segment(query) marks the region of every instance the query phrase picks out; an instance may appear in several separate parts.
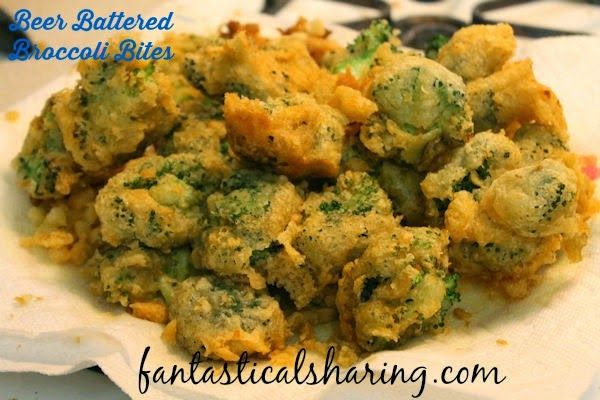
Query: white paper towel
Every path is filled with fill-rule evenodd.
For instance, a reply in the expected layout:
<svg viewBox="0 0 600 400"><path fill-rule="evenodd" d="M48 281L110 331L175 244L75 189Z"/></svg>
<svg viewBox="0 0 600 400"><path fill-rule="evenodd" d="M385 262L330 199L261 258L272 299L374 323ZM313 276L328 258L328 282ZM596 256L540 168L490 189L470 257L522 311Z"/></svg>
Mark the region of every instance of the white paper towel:
<svg viewBox="0 0 600 400"><path fill-rule="evenodd" d="M42 255L30 253L18 245L19 237L27 228L28 199L16 186L9 162L19 150L31 118L39 112L49 94L73 83L73 77L66 77L53 82L10 109L20 111L18 122L0 121L0 240L3 252L0 263L0 371L36 371L48 374L64 374L97 364L118 385L132 397L149 399L196 398L201 394L211 398L271 398L294 399L335 398L355 399L374 398L408 398L418 390L413 386L399 384L392 386L348 385L334 386L261 385L225 386L203 384L197 385L153 386L143 397L138 390L138 371L144 347L152 346L146 366L183 366L191 360L187 354L169 349L160 340L162 326L132 317L118 308L104 305L93 298L77 272L69 267L51 265ZM449 334L421 337L399 350L379 353L367 359L371 365L396 364L409 371L418 366L427 366L428 385L420 398L451 399L476 399L499 398L522 399L567 399L600 397L598 373L600 365L600 224L597 217L593 222L593 234L584 252L584 260L577 264L560 263L546 270L545 282L524 301L508 304L476 290L463 287L463 302L459 305L474 314L470 326L456 320ZM570 37L533 41L520 45L519 56L532 56L538 79L553 88L563 103L571 131L574 150L583 153L600 155L600 76L597 71L600 66L600 38ZM475 364L497 368L507 379L500 385L477 383L446 385L432 382L444 366L471 367ZM23 307L14 298L26 294L38 296ZM504 339L508 345L497 345L496 339ZM270 23L263 16L260 23ZM340 30L340 38L348 33Z"/></svg>

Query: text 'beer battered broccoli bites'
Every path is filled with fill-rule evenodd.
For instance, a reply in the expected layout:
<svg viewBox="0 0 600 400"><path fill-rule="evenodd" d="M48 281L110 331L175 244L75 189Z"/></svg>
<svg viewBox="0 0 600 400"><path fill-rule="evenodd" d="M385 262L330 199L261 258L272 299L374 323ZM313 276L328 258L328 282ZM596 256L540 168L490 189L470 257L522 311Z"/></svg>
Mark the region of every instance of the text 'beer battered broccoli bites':
<svg viewBox="0 0 600 400"><path fill-rule="evenodd" d="M228 138L234 152L241 156L260 163L270 165L278 172L294 178L306 176L334 177L338 174L345 132L344 128L346 121L344 116L338 111L327 105L318 104L311 96L299 94L266 101L246 99L235 94L226 94L224 110L228 133Z"/></svg>
<svg viewBox="0 0 600 400"><path fill-rule="evenodd" d="M461 78L437 63L424 57L387 53L382 50L380 64L372 68L370 72L371 81L369 93L379 108L379 113L374 115L361 130L361 140L367 148L381 157L395 157L422 170L431 168L440 154L467 141L473 133L470 108L467 102L465 86Z"/></svg>
<svg viewBox="0 0 600 400"><path fill-rule="evenodd" d="M56 199L69 195L79 179L81 174L70 153L65 149L62 134L57 124L53 109L56 103L66 101L70 95L70 91L66 90L53 95L47 101L40 115L34 118L31 123L20 153L13 162L18 174L19 184L32 198L41 199Z"/></svg>
<svg viewBox="0 0 600 400"><path fill-rule="evenodd" d="M288 334L285 319L277 301L268 295L256 292L246 285L235 283L228 279L205 276L205 277L189 278L176 287L169 308L170 315L176 322L177 342L192 354L198 351L205 357L230 361L238 360L242 352L250 354L266 355L274 350L283 348Z"/></svg>
<svg viewBox="0 0 600 400"><path fill-rule="evenodd" d="M457 74L467 81L488 76L497 71L512 57L516 47L516 40L509 24L498 24L496 25L473 25L457 31L448 42L440 48L436 61Z"/></svg>
<svg viewBox="0 0 600 400"><path fill-rule="evenodd" d="M192 154L184 153L167 157L155 156L143 157L129 162L123 171L112 177L99 193L96 202L96 210L100 219L103 240L114 246L136 240L149 247L165 249L189 242L200 233L203 221L203 201L218 185L219 175L204 168L198 158Z"/></svg>
<svg viewBox="0 0 600 400"><path fill-rule="evenodd" d="M446 232L433 228L399 228L380 235L372 241L361 257L345 266L339 284L336 302L340 314L341 328L346 337L355 338L360 346L369 351L376 351L394 347L412 337L430 329L443 326L444 316L456 298L456 276L447 274L448 264L447 244L448 236Z"/></svg>

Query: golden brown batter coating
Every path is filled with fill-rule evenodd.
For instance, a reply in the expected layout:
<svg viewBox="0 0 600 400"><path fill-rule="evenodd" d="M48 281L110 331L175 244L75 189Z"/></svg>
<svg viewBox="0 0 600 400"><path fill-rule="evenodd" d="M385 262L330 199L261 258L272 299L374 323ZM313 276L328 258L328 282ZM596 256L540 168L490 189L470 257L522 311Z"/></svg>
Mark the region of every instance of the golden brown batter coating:
<svg viewBox="0 0 600 400"><path fill-rule="evenodd" d="M189 55L186 60L186 73L191 82L210 96L221 96L226 93L233 92L252 98L266 99L270 97L275 98L297 93L311 93L318 99L325 100L331 96L337 78L318 66L309 53L305 42L292 36L284 36L279 38L267 39L257 36L249 36L242 30L230 39L215 38L207 39L205 45L200 50Z"/></svg>
<svg viewBox="0 0 600 400"><path fill-rule="evenodd" d="M497 134L489 132L484 132L476 135L463 147L458 149L447 164L439 170L428 174L422 182L421 187L426 200L426 214L432 223L439 225L443 222L443 214L449 203L454 197L457 192L464 191L473 193L475 197L479 198L481 190L489 186L492 181L506 171L519 167L521 162L521 156L518 146L502 134Z"/></svg>
<svg viewBox="0 0 600 400"><path fill-rule="evenodd" d="M322 288L338 280L343 266L360 255L378 232L388 231L400 223L394 217L390 200L374 178L365 173L348 171L340 175L335 186L326 188L322 193L310 193L303 206L302 217L292 245L306 257L306 264L315 278L316 286Z"/></svg>
<svg viewBox="0 0 600 400"><path fill-rule="evenodd" d="M436 61L457 74L467 81L488 76L497 71L512 57L516 47L516 40L510 25L502 23L495 25L474 25L458 30L440 50Z"/></svg>
<svg viewBox="0 0 600 400"><path fill-rule="evenodd" d="M430 169L434 161L440 154L467 141L472 136L473 126L470 107L467 103L465 86L461 78L434 61L421 57L396 53L383 45L378 54L378 63L369 72L371 82L368 91L370 97L375 101L379 110L361 130L360 138L364 145L371 151L384 158L395 157L422 170Z"/></svg>
<svg viewBox="0 0 600 400"><path fill-rule="evenodd" d="M551 89L537 82L533 73L531 59L506 64L502 69L487 77L474 80L467 84L467 90L469 103L473 111L473 120L476 131L507 129L515 124L521 125L532 122L545 126L555 131L563 141L568 138L566 125L561 104Z"/></svg>
<svg viewBox="0 0 600 400"><path fill-rule="evenodd" d="M340 328L347 339L355 339L361 347L369 351L375 351L396 347L408 339L429 329L443 326L444 317L448 309L456 298L456 275L447 275L448 263L448 256L447 252L448 236L446 232L433 228L398 228L387 233L379 235L376 240L372 241L361 257L345 266L340 280L336 301L340 316Z"/></svg>
<svg viewBox="0 0 600 400"><path fill-rule="evenodd" d="M191 353L200 352L203 357L233 361L238 360L242 352L246 352L250 355L265 355L274 350L283 348L288 334L285 319L277 301L266 294L256 292L246 285L236 283L227 279L208 276L187 279L175 288L172 301L169 305L169 312L172 319L176 320L176 334L177 342Z"/></svg>
<svg viewBox="0 0 600 400"><path fill-rule="evenodd" d="M197 246L194 251L194 260L197 267L209 269L219 275L245 277L253 289L264 289L267 283L279 286L286 290L298 307L305 307L315 294L313 279L304 264L304 257L290 245L291 232L286 231L289 224L298 218L303 199L294 186L285 177L254 171L243 170L237 172L221 184L221 189L210 196L207 201L210 227L203 233Z"/></svg>
<svg viewBox="0 0 600 400"><path fill-rule="evenodd" d="M204 200L209 193L216 189L220 177L216 173L205 168L198 157L188 153L166 157L156 156L143 157L129 162L123 171L112 177L100 191L96 200L96 210L100 220L103 240L114 246L136 240L150 247L164 249L183 244L194 238L200 233L202 228Z"/></svg>
<svg viewBox="0 0 600 400"><path fill-rule="evenodd" d="M62 134L58 127L53 109L56 103L66 102L70 95L70 90L65 90L51 96L47 101L40 115L32 120L21 151L12 163L17 172L20 186L34 199L57 199L69 195L82 174L69 152L65 149Z"/></svg>
<svg viewBox="0 0 600 400"><path fill-rule="evenodd" d="M102 175L117 165L136 154L141 147L167 134L174 126L179 113L173 95L168 76L156 70L154 62L122 62L89 60L77 64L81 78L68 101L57 104L54 109L59 127L62 133L65 146L85 172Z"/></svg>
<svg viewBox="0 0 600 400"><path fill-rule="evenodd" d="M345 132L346 119L340 112L327 105L318 104L310 95L300 94L262 101L257 99L253 100L233 94L226 94L224 111L228 134L228 139L234 152L247 159L272 166L276 172L295 178L309 176L334 177L338 174Z"/></svg>

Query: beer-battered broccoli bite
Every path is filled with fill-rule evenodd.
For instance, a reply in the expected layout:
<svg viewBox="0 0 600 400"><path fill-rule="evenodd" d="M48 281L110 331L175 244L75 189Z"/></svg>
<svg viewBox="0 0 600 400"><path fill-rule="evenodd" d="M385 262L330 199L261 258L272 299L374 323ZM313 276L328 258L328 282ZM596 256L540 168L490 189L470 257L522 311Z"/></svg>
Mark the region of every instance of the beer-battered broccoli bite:
<svg viewBox="0 0 600 400"><path fill-rule="evenodd" d="M221 189L207 199L210 228L203 233L198 246L194 251L195 266L212 270L218 275L237 276L245 276L253 288L262 289L269 283L279 286L286 290L299 307L305 306L311 299L315 292L313 279L304 264L304 257L291 246L289 233L285 231L292 220L297 219L302 203L302 198L294 186L284 177L256 171L243 170L235 173L221 184Z"/></svg>
<svg viewBox="0 0 600 400"><path fill-rule="evenodd" d="M445 227L449 232L451 240L449 251L451 262L455 269L462 274L479 277L502 289L509 297L520 298L525 297L536 280L536 272L544 265L553 263L560 248L562 239L560 234L541 237L524 237L495 223L483 209L482 205L474 199L471 193L465 191L457 193L445 214Z"/></svg>
<svg viewBox="0 0 600 400"><path fill-rule="evenodd" d="M473 120L476 132L488 130L498 131L502 129L507 129L515 124L522 125L533 122L547 127L553 130L562 138L567 139L567 128L561 104L552 90L538 82L533 73L531 59L508 63L500 70L484 78L473 80L467 84L468 101L473 111Z"/></svg>
<svg viewBox="0 0 600 400"><path fill-rule="evenodd" d="M567 138L562 136L543 126L535 124L526 124L517 130L513 139L519 148L522 155L523 163L527 165L533 164L548 158L561 158L568 150L566 143Z"/></svg>
<svg viewBox="0 0 600 400"><path fill-rule="evenodd" d="M459 296L456 290L457 275L447 273L448 267L448 256L447 252L448 236L446 232L435 228L396 228L387 233L382 234L372 241L360 258L347 264L340 279L336 302L340 316L340 326L343 334L349 339L355 339L360 346L368 351L376 351L394 348L408 339L430 329L443 327L445 314Z"/></svg>
<svg viewBox="0 0 600 400"><path fill-rule="evenodd" d="M406 166L400 166L386 160L379 169L378 180L381 186L391 199L395 213L401 215L403 224L415 226L424 225L425 211L425 199L420 185L426 174L415 171L413 168Z"/></svg>
<svg viewBox="0 0 600 400"><path fill-rule="evenodd" d="M436 60L450 70L462 77L465 81L469 81L488 76L497 71L512 57L516 47L516 41L511 26L507 24L498 24L496 25L474 25L458 30L445 45L441 47Z"/></svg>
<svg viewBox="0 0 600 400"><path fill-rule="evenodd" d="M369 72L371 83L368 93L376 103L379 109L361 129L360 138L367 148L381 157L394 158L415 166L420 170L427 170L435 167L436 159L439 155L467 141L473 133L470 108L467 102L465 86L461 78L437 63L424 57L397 54L385 49L378 51L377 65Z"/></svg>
<svg viewBox="0 0 600 400"><path fill-rule="evenodd" d="M450 162L436 172L429 173L421 183L421 188L426 200L426 215L434 225L442 225L444 212L457 192L466 191L474 194L475 198L479 199L482 190L490 185L492 181L506 171L519 167L521 162L521 156L518 146L502 134L497 134L489 132L484 132L476 135L463 147L459 149L454 153Z"/></svg>
<svg viewBox="0 0 600 400"><path fill-rule="evenodd" d="M393 215L392 204L375 179L365 173L349 171L339 176L335 186L326 188L320 193L310 193L304 203L302 215L293 244L306 258L306 264L316 279L317 287L322 288L338 280L343 266L359 256L377 233L388 231L399 224Z"/></svg>
<svg viewBox="0 0 600 400"><path fill-rule="evenodd" d="M344 146L342 152L341 169L342 173L349 170L352 171L373 173L382 165L382 160L364 146L357 135L348 135L344 142Z"/></svg>
<svg viewBox="0 0 600 400"><path fill-rule="evenodd" d="M578 213L578 182L576 173L558 160L547 159L538 163L505 172L494 180L477 201L471 194L464 191L456 194L445 214L445 226L448 230L452 241L450 255L454 266L460 272L488 279L503 289L509 296L519 298L526 296L537 278L535 273L543 266L554 262L558 251L563 247L571 259L576 260L580 257L581 248L587 234L583 216Z"/></svg>
<svg viewBox="0 0 600 400"><path fill-rule="evenodd" d="M222 99L214 98L208 96L200 90L192 85L185 75L184 70L185 59L186 55L199 50L211 39L193 34L179 33L168 33L165 38L159 45L170 46L174 54L173 59L167 60L161 59L156 61L156 70L166 75L172 88L174 100L182 115L190 116L202 119L207 119L222 118Z"/></svg>
<svg viewBox="0 0 600 400"><path fill-rule="evenodd" d="M13 162L13 166L16 170L19 184L32 198L45 200L50 199L58 199L70 194L80 177L79 169L71 156L64 146L62 134L56 122L56 117L53 110L55 104L66 101L70 95L68 90L54 94L48 99L40 115L32 120L26 137L21 150Z"/></svg>
<svg viewBox="0 0 600 400"><path fill-rule="evenodd" d="M373 63L377 49L384 43L390 43L396 46L401 45L400 41L395 35L392 28L387 21L382 19L373 21L369 27L360 32L353 42L346 47L345 52L340 52L334 56L331 62L331 70L335 73L344 73L349 72L354 78L359 79L363 78L371 67Z"/></svg>
<svg viewBox="0 0 600 400"><path fill-rule="evenodd" d="M529 237L540 237L552 235L558 233L568 234L576 231L578 226L576 213L577 201L577 177L575 172L559 161L548 159L539 163L507 172L495 179L483 195L481 201L481 207L494 222L522 236Z"/></svg>
<svg viewBox="0 0 600 400"><path fill-rule="evenodd" d="M143 157L129 162L123 171L112 177L100 191L97 197L95 208L101 223L101 231L103 240L114 246L137 240L149 247L166 249L186 243L198 235L202 226L204 201L209 194L216 189L221 178L219 174L204 167L200 158L190 153L172 155L168 157L156 156Z"/></svg>
<svg viewBox="0 0 600 400"><path fill-rule="evenodd" d="M231 155L229 150L229 146L226 140L226 130L224 121L218 120L200 120L191 118L184 121L182 125L171 135L157 144L157 150L159 154L166 156L166 155L182 153L191 153L198 157L206 168L212 171L218 171L227 176L236 165L236 162Z"/></svg>
<svg viewBox="0 0 600 400"><path fill-rule="evenodd" d="M283 348L288 334L284 316L276 300L261 292L256 292L247 285L236 283L228 279L209 276L188 279L176 286L169 307L169 313L172 319L176 321L176 338L178 343L192 354L199 351L203 357L233 361L238 360L242 352L246 352L250 355L265 355L274 350Z"/></svg>
<svg viewBox="0 0 600 400"><path fill-rule="evenodd" d="M276 172L295 178L307 176L334 177L338 174L345 132L346 119L340 112L327 105L318 104L313 97L305 94L298 94L265 101L244 98L232 93L226 95L224 111L230 145L235 153L252 161L273 166Z"/></svg>
<svg viewBox="0 0 600 400"><path fill-rule="evenodd" d="M555 131L546 127L535 124L526 124L517 130L514 137L514 141L520 149L522 156L524 165L535 165L546 159L552 159L560 161L574 173L577 179L577 213L585 220L597 212L600 208L600 204L594 197L594 184L584 172L581 164L581 160L579 156L569 151L568 144L568 137L559 134ZM581 248L586 239L582 239L570 256L573 259L578 259Z"/></svg>
<svg viewBox="0 0 600 400"><path fill-rule="evenodd" d="M187 56L185 66L186 74L191 83L211 96L221 96L229 92L234 92L247 97L266 100L270 97L275 98L297 93L311 93L318 99L327 99L333 91L336 81L335 76L320 68L310 55L304 42L292 36L286 36L270 39L248 34L242 30L229 39L215 37L210 40L196 52Z"/></svg>
<svg viewBox="0 0 600 400"><path fill-rule="evenodd" d="M168 254L132 243L131 247L121 246L114 248L105 248L97 252L86 264L93 278L92 289L111 303L119 303L124 306L137 302L171 300L174 285L190 276L193 271L190 258L190 250L186 248L174 248Z"/></svg>
<svg viewBox="0 0 600 400"><path fill-rule="evenodd" d="M146 145L167 134L174 126L179 112L173 97L172 89L168 77L155 69L154 62L124 62L87 60L80 62L78 67L81 77L68 102L56 104L54 109L59 127L62 132L65 146L85 172L102 176L122 162L133 156Z"/></svg>

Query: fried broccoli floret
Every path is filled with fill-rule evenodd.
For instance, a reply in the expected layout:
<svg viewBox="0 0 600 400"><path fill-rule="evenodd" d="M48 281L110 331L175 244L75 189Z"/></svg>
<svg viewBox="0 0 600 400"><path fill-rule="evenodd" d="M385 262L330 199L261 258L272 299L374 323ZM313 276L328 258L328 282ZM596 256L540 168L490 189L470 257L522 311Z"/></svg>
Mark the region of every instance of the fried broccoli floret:
<svg viewBox="0 0 600 400"><path fill-rule="evenodd" d="M527 165L533 164L548 158L561 158L568 152L568 148L565 142L560 135L546 127L535 124L526 124L517 130L513 139L519 148L522 155L523 163Z"/></svg>
<svg viewBox="0 0 600 400"><path fill-rule="evenodd" d="M21 150L13 162L13 166L17 172L19 184L33 199L57 199L69 195L79 179L81 174L78 167L64 145L61 131L57 125L55 115L53 111L54 105L59 102L64 102L69 96L69 91L63 91L52 96L48 99L40 115L34 118L30 124L28 133Z"/></svg>
<svg viewBox="0 0 600 400"><path fill-rule="evenodd" d="M81 77L69 100L54 108L58 124L62 133L65 146L85 172L105 176L115 167L138 153L143 147L166 135L174 126L179 114L168 76L156 70L154 62L125 62L89 60L80 62L78 67Z"/></svg>
<svg viewBox="0 0 600 400"><path fill-rule="evenodd" d="M450 39L450 38L442 34L437 34L431 38L431 39L427 44L425 50L425 55L427 58L435 60L438 57L439 51Z"/></svg>
<svg viewBox="0 0 600 400"><path fill-rule="evenodd" d="M215 37L206 39L204 44L196 51L187 55L184 68L188 78L193 85L212 97L221 97L226 93L236 93L241 96L266 100L270 97L275 98L297 93L311 93L318 99L325 99L331 96L336 82L335 76L320 68L310 55L304 41L292 36L285 36L271 39L249 34L242 29L229 39Z"/></svg>
<svg viewBox="0 0 600 400"><path fill-rule="evenodd" d="M352 75L358 79L365 75L371 66L376 52L380 45L395 40L399 44L398 40L395 36L392 28L386 20L374 20L369 27L360 32L358 36L346 47L346 52L341 59L336 62L332 69L333 73L343 73L349 70Z"/></svg>
<svg viewBox="0 0 600 400"><path fill-rule="evenodd" d="M345 266L340 280L336 301L339 313L342 333L349 339L355 339L362 348L369 351L375 351L397 347L408 339L430 329L444 326L444 317L453 302L459 298L456 288L456 275L448 273L448 234L444 231L433 228L397 228L388 233L379 235L378 240L374 240L359 258Z"/></svg>
<svg viewBox="0 0 600 400"><path fill-rule="evenodd" d="M482 208L481 204L474 199L471 193L463 191L456 194L445 213L445 227L449 232L451 240L449 251L452 264L459 273L484 279L503 290L509 297L521 298L527 295L530 289L536 282L536 272L543 266L555 262L557 253L560 249L563 239L560 233L542 237L530 237L522 236L507 228L494 222Z"/></svg>
<svg viewBox="0 0 600 400"><path fill-rule="evenodd" d="M241 98L235 94L227 94L225 98L225 118L227 126L227 136L233 150L236 154L256 162L273 166L276 172L295 178L308 176L327 177L335 177L338 173L345 133L344 128L346 121L345 117L335 109L327 105L318 104L314 98L305 94L298 94L264 101Z"/></svg>
<svg viewBox="0 0 600 400"><path fill-rule="evenodd" d="M209 96L197 88L187 79L184 69L186 55L200 50L205 46L208 38L194 34L182 33L166 33L164 40L158 45L170 46L174 54L174 58L167 60L162 59L155 62L157 71L166 74L172 88L174 100L182 115L192 118L205 119L222 119L222 98Z"/></svg>
<svg viewBox="0 0 600 400"><path fill-rule="evenodd" d="M211 195L207 200L210 228L204 232L194 253L194 260L198 267L213 270L217 275L236 276L246 276L252 288L261 289L268 283L279 286L287 291L294 302L300 307L307 305L315 292L312 276L304 265L304 257L291 246L289 234L285 231L292 220L297 218L302 204L302 198L294 186L284 177L255 171L241 170L222 182L220 191Z"/></svg>
<svg viewBox="0 0 600 400"><path fill-rule="evenodd" d="M175 288L172 300L169 305L169 314L176 322L176 334L177 342L192 354L199 351L204 357L229 361L238 360L241 353L265 355L274 350L283 348L288 334L284 316L276 300L266 294L252 290L249 286L237 283L228 279L209 276L186 279Z"/></svg>
<svg viewBox="0 0 600 400"><path fill-rule="evenodd" d="M578 226L576 211L577 205L577 177L575 172L559 161L547 159L536 164L506 172L496 179L492 183L482 196L481 202L482 208L493 221L524 237L542 237L559 233L568 234L576 231Z"/></svg>
<svg viewBox="0 0 600 400"><path fill-rule="evenodd" d="M196 237L200 232L203 222L203 208L206 197L216 189L221 178L219 171L212 171L204 167L200 158L188 153L172 155L168 157L154 156L143 157L129 162L123 171L112 177L100 191L96 200L96 208L100 221L103 240L114 246L136 240L149 247L165 249L183 244Z"/></svg>
<svg viewBox="0 0 600 400"><path fill-rule="evenodd" d="M191 275L193 271L189 248L174 248L167 253L134 244L130 247L124 246L103 249L96 252L86 265L94 279L91 286L97 294L104 297L109 303L119 303L125 307L131 303L165 299L170 302L172 295L173 287L177 282L182 281Z"/></svg>
<svg viewBox="0 0 600 400"><path fill-rule="evenodd" d="M425 206L425 199L420 186L421 182L424 178L425 174L417 172L413 168L406 166L400 166L386 160L379 169L378 180L381 186L391 199L395 213L402 216L402 223L408 225L416 226L424 224Z"/></svg>
<svg viewBox="0 0 600 400"><path fill-rule="evenodd" d="M521 156L518 146L502 134L497 134L489 132L484 132L476 135L463 147L456 151L449 162L438 171L429 173L421 183L422 191L426 199L426 214L432 224L442 225L444 211L457 192L466 191L474 194L479 199L482 190L490 185L492 181L506 171L519 167L521 162Z"/></svg>
<svg viewBox="0 0 600 400"><path fill-rule="evenodd" d="M516 41L511 26L507 24L498 24L496 25L473 25L458 30L446 44L442 46L437 57L437 61L467 81L488 76L497 71L512 57L516 47Z"/></svg>
<svg viewBox="0 0 600 400"><path fill-rule="evenodd" d="M382 161L378 156L367 149L362 143L357 135L350 135L346 137L342 153L341 168L342 173L349 170L352 171L374 173L380 168Z"/></svg>
<svg viewBox="0 0 600 400"><path fill-rule="evenodd" d="M156 147L159 154L165 156L180 153L191 153L199 158L204 166L213 171L218 171L224 175L228 175L232 169L237 168L237 162L231 154L229 145L226 139L226 130L224 121L220 120L200 120L191 118L184 121L182 125L165 140L158 143Z"/></svg>
<svg viewBox="0 0 600 400"><path fill-rule="evenodd" d="M375 179L365 173L348 171L339 176L335 186L326 188L322 193L310 193L303 206L302 219L298 225L293 244L306 258L306 263L315 279L318 288L322 288L338 280L343 266L360 255L378 232L389 230L399 223L393 216L392 204Z"/></svg>
<svg viewBox="0 0 600 400"><path fill-rule="evenodd" d="M360 139L367 148L381 157L390 158L397 158L422 170L427 170L432 168L440 154L465 142L473 135L473 125L471 119L471 110L467 102L465 86L461 78L434 61L422 57L393 54L370 71L371 83L369 94L376 103L379 109L361 129Z"/></svg>
<svg viewBox="0 0 600 400"><path fill-rule="evenodd" d="M556 132L563 141L568 139L567 127L561 104L552 90L538 82L533 73L531 60L527 59L520 61L507 63L498 71L484 78L475 79L467 84L468 101L473 111L473 120L476 133L487 130L497 131L533 122L546 127Z"/></svg>

